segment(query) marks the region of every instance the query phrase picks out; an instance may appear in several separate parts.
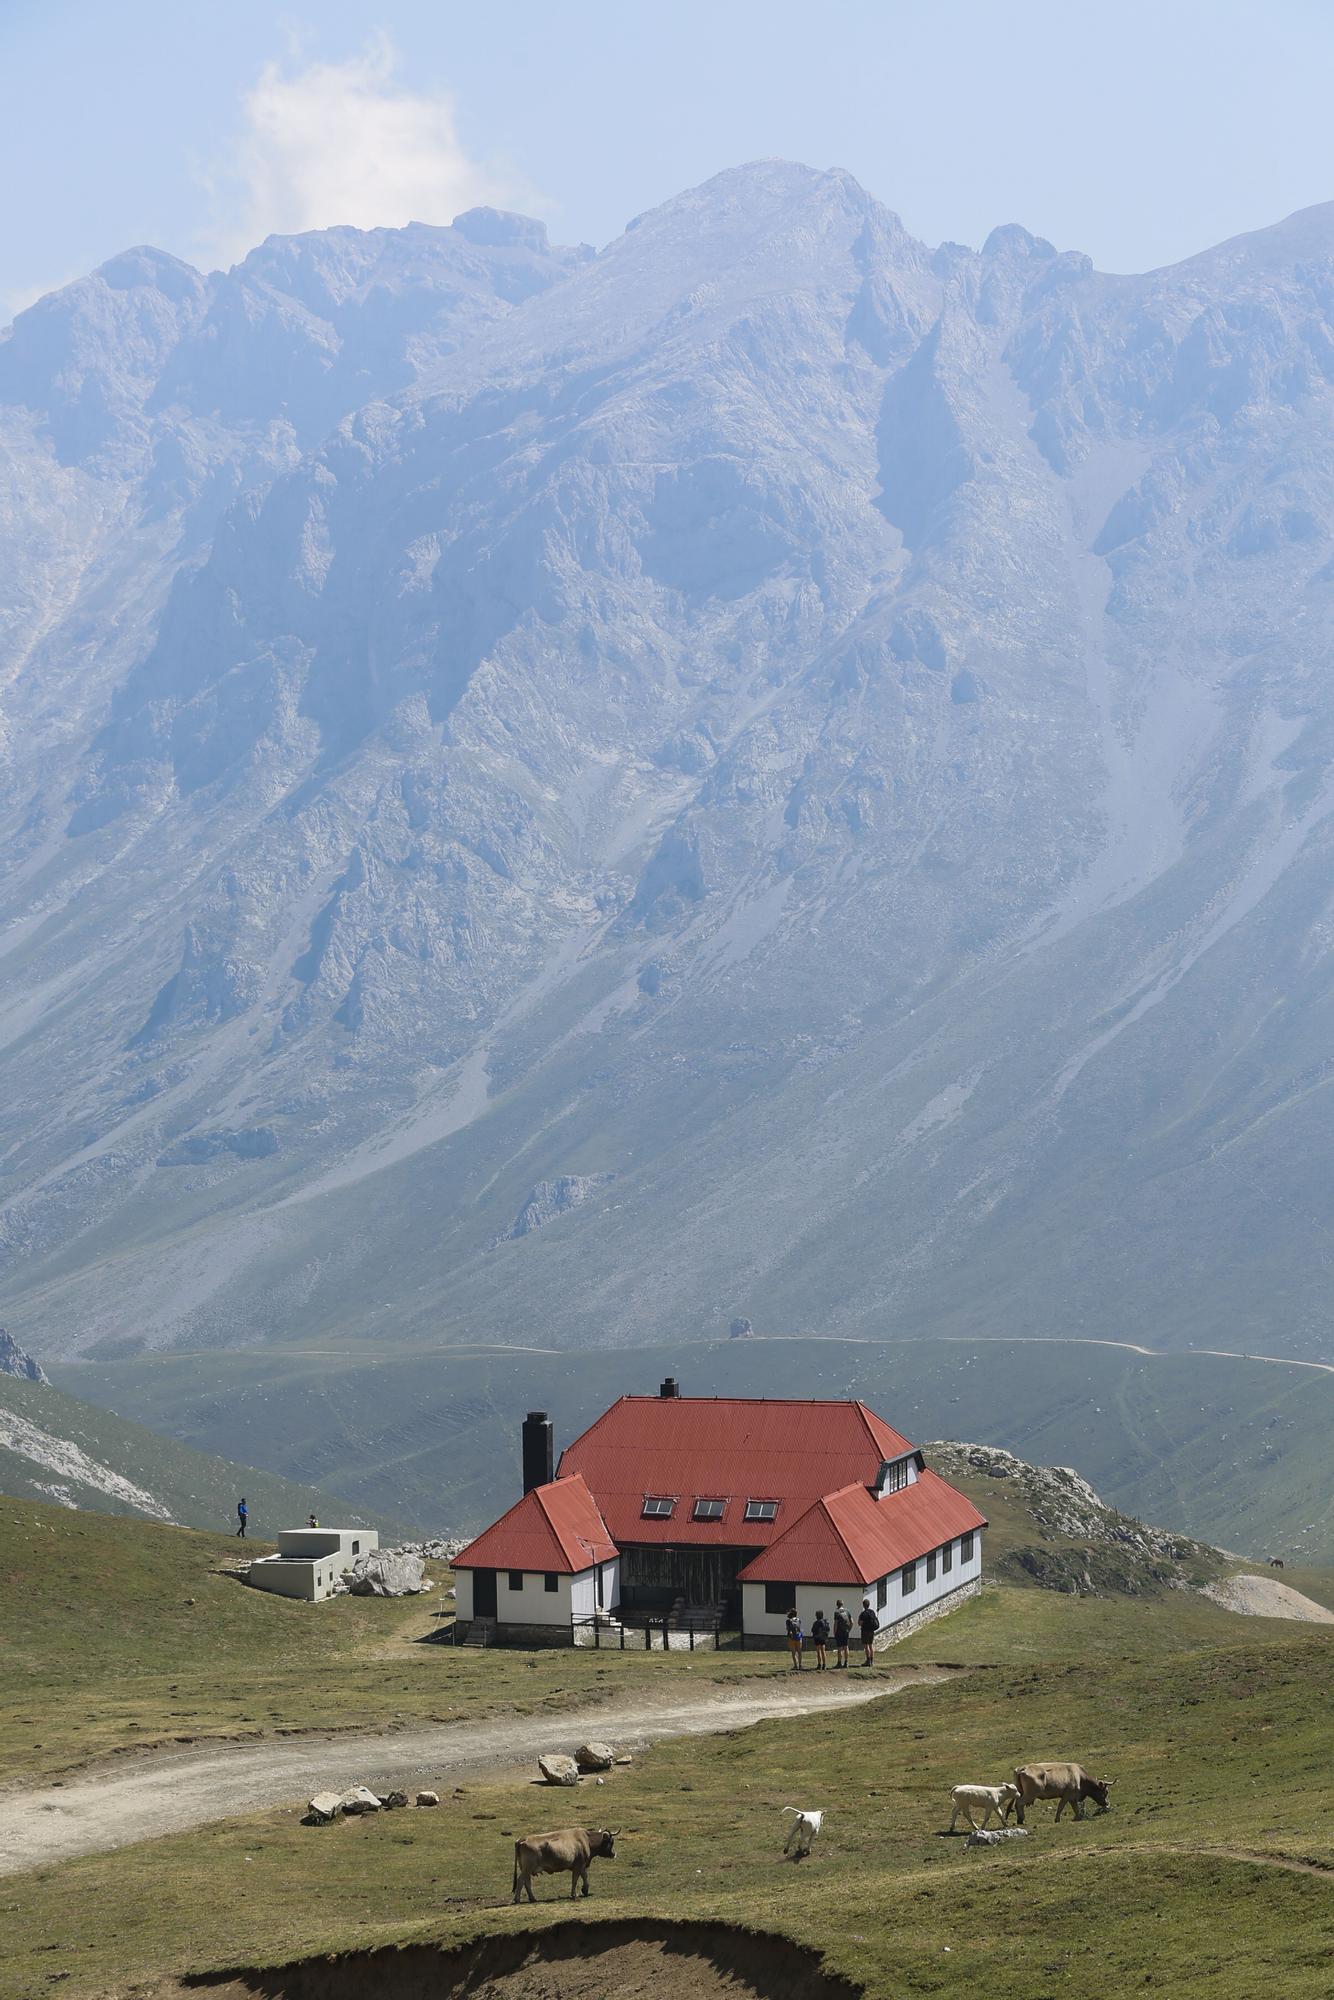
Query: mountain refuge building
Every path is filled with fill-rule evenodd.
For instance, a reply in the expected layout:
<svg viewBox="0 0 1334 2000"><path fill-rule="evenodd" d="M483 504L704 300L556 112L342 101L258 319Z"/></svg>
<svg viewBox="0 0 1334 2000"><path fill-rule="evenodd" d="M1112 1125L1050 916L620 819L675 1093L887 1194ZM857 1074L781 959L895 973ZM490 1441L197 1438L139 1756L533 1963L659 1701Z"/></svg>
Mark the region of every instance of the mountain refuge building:
<svg viewBox="0 0 1334 2000"><path fill-rule="evenodd" d="M454 1559L458 1636L524 1645L581 1643L597 1621L632 1629L652 1620L687 1627L721 1623L753 1645L783 1644L787 1613L795 1606L807 1631L818 1608L830 1618L838 1596L856 1613L867 1596L878 1611L881 1646L961 1603L980 1587L985 1518L965 1496L927 1466L922 1452L861 1402L685 1397L669 1377L656 1396L623 1396L566 1448L554 1468L553 1426L545 1411L529 1412L522 1429L523 1495Z"/></svg>

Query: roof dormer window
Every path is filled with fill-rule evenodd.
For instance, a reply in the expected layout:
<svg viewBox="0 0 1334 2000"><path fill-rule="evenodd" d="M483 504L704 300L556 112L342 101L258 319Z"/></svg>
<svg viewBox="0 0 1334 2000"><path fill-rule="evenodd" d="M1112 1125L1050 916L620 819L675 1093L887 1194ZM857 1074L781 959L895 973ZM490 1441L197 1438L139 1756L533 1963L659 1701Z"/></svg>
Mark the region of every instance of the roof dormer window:
<svg viewBox="0 0 1334 2000"><path fill-rule="evenodd" d="M642 1519L671 1519L676 1503L675 1497L646 1495L643 1502Z"/></svg>
<svg viewBox="0 0 1334 2000"><path fill-rule="evenodd" d="M716 1521L723 1517L726 1503L725 1499L713 1497L696 1497L692 1517L698 1521Z"/></svg>
<svg viewBox="0 0 1334 2000"><path fill-rule="evenodd" d="M906 1457L891 1461L887 1461L882 1464L876 1488L876 1496L881 1498L905 1489L911 1481L910 1460Z"/></svg>
<svg viewBox="0 0 1334 2000"><path fill-rule="evenodd" d="M779 1504L776 1500L758 1499L747 1499L744 1512L745 1521L771 1522L775 1520Z"/></svg>

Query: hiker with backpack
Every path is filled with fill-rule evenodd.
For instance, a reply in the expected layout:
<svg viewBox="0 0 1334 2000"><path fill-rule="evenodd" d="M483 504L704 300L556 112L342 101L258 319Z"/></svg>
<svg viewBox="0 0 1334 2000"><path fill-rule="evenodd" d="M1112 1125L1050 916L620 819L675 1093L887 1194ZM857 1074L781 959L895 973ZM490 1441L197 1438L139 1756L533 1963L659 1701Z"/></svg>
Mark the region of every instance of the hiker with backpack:
<svg viewBox="0 0 1334 2000"><path fill-rule="evenodd" d="M811 1638L815 1648L817 1670L823 1670L827 1667L826 1649L830 1634L830 1626L822 1610L817 1610L811 1629Z"/></svg>
<svg viewBox="0 0 1334 2000"><path fill-rule="evenodd" d="M848 1652L853 1619L840 1597L836 1602L833 1619L833 1635L836 1654L836 1668L846 1669L849 1665Z"/></svg>
<svg viewBox="0 0 1334 2000"><path fill-rule="evenodd" d="M863 1607L858 1620L864 1652L864 1665L870 1668L874 1663L874 1638L880 1627L880 1622L869 1598L865 1597L863 1601Z"/></svg>

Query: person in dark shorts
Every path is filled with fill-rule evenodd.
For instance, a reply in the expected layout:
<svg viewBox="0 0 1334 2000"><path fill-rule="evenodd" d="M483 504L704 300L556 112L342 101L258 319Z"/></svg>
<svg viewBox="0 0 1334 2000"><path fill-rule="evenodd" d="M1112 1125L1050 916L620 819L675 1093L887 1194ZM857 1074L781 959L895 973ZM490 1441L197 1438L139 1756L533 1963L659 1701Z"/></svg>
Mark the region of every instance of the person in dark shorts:
<svg viewBox="0 0 1334 2000"><path fill-rule="evenodd" d="M794 1606L787 1615L786 1623L787 1639L791 1656L792 1668L799 1670L804 1667L803 1654L804 1637L798 1611Z"/></svg>
<svg viewBox="0 0 1334 2000"><path fill-rule="evenodd" d="M858 1621L862 1642L864 1649L864 1664L869 1667L874 1664L874 1638L879 1629L879 1619L871 1604L869 1597L865 1597Z"/></svg>
<svg viewBox="0 0 1334 2000"><path fill-rule="evenodd" d="M817 1610L811 1629L811 1638L815 1648L817 1669L822 1670L827 1667L826 1649L830 1635L830 1626L822 1610Z"/></svg>
<svg viewBox="0 0 1334 2000"><path fill-rule="evenodd" d="M246 1535L248 1516L247 1500L243 1497L238 1502L237 1509L238 1527L236 1531L237 1537L244 1539Z"/></svg>
<svg viewBox="0 0 1334 2000"><path fill-rule="evenodd" d="M845 1669L849 1666L848 1651L853 1619L843 1602L840 1598L836 1602L833 1619L833 1635L836 1652L836 1667Z"/></svg>

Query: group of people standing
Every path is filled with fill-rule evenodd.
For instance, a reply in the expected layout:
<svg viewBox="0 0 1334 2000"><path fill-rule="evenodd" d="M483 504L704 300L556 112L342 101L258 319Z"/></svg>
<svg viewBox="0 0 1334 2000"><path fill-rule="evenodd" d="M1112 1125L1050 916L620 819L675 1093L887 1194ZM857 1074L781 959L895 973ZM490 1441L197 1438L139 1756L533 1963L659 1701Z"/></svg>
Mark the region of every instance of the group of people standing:
<svg viewBox="0 0 1334 2000"><path fill-rule="evenodd" d="M838 1599L835 1604L832 1626L822 1610L817 1610L811 1625L809 1638L816 1655L816 1669L825 1669L828 1665L827 1652L831 1639L836 1653L835 1668L849 1667L848 1655L854 1620L842 1600ZM856 1620L864 1652L864 1665L871 1666L874 1659L874 1638L879 1629L878 1616L867 1596ZM806 1639L798 1609L794 1606L786 1616L787 1637L793 1669L803 1670Z"/></svg>

